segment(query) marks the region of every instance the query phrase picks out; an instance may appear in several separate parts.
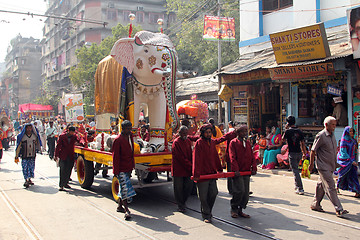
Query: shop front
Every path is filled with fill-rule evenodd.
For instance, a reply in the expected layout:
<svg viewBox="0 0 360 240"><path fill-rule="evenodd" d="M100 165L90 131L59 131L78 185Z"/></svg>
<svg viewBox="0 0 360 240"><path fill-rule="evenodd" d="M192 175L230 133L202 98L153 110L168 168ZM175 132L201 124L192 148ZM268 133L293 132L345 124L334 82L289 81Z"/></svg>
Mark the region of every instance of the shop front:
<svg viewBox="0 0 360 240"><path fill-rule="evenodd" d="M335 60L321 63L307 64L302 63L302 65L271 68L269 70L272 80L279 83L287 84L290 92L282 91L282 98L285 99L289 94L290 101L284 101L282 111L285 113L284 116L289 115L295 116L297 124L304 132L306 142L310 144L312 143L316 134L324 128L323 123L326 116L333 116L338 119L335 134L337 140L340 140L344 127L351 124L352 109L351 86L351 75L347 69L341 68L344 64L345 58L340 58Z"/></svg>
<svg viewBox="0 0 360 240"><path fill-rule="evenodd" d="M251 128L264 130L266 125L267 126L281 125L281 99L280 94L283 84L272 82L270 77L269 70L260 68L249 72L237 74L225 74L221 76L222 83L228 86L232 89L233 93L231 100L228 102L229 106L229 118L231 121L235 121L241 124L247 124Z"/></svg>

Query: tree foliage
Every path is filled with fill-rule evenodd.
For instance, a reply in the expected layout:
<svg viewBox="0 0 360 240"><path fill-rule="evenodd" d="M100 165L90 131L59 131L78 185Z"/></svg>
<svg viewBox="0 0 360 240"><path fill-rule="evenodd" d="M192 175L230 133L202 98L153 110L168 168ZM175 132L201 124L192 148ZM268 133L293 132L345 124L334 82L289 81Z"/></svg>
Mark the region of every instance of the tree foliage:
<svg viewBox="0 0 360 240"><path fill-rule="evenodd" d="M55 114L57 114L59 99L60 99L60 95L59 97L56 92L54 92L50 91L51 80L46 79L42 85L41 88L41 92L40 96L35 99L33 103L45 105L50 105L53 107Z"/></svg>
<svg viewBox="0 0 360 240"><path fill-rule="evenodd" d="M99 44L93 43L90 47L84 46L76 51L76 55L78 60L77 66L73 67L70 72L70 77L72 84L84 94L85 114L94 114L94 97L95 81L94 76L99 62L108 55L110 54L111 49L114 44L119 38L128 37L129 29L130 25L124 26L119 24L112 29L112 36L107 37ZM133 34L142 29L137 26L133 26Z"/></svg>
<svg viewBox="0 0 360 240"><path fill-rule="evenodd" d="M173 41L175 43L179 58L179 63L183 70L193 70L198 71L201 75L210 74L217 70L218 64L218 45L217 41L207 41L202 39L204 20L204 16L207 15L217 16L217 0L193 0L189 1L185 0L167 0L167 11L176 13L178 19L167 29L165 29L165 33L168 34ZM222 60L222 67L235 61L239 56L238 44L239 40L239 26L235 26L236 30L236 41L222 42L221 45L222 52L221 56ZM226 17L231 17L235 18L235 23L239 23L239 0L222 0L220 4L221 8L221 16ZM197 65L197 69L193 68Z"/></svg>

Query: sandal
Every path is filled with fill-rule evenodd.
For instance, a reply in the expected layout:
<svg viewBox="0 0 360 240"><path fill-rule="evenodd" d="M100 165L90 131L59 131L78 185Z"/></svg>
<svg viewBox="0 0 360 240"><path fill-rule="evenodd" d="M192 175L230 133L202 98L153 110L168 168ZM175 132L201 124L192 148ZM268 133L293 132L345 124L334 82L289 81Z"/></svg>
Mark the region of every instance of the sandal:
<svg viewBox="0 0 360 240"><path fill-rule="evenodd" d="M345 214L350 213L346 210L339 210L341 211L336 211L336 216L339 217L344 217Z"/></svg>
<svg viewBox="0 0 360 240"><path fill-rule="evenodd" d="M231 212L231 217L234 218L238 218L239 217L238 213L234 212Z"/></svg>
<svg viewBox="0 0 360 240"><path fill-rule="evenodd" d="M360 198L360 193L356 193L354 197L356 198Z"/></svg>
<svg viewBox="0 0 360 240"><path fill-rule="evenodd" d="M319 212L325 212L321 206L319 207L315 207L311 206L311 210Z"/></svg>
<svg viewBox="0 0 360 240"><path fill-rule="evenodd" d="M240 217L245 218L250 218L250 215L248 215L242 212L240 212L239 215Z"/></svg>
<svg viewBox="0 0 360 240"><path fill-rule="evenodd" d="M126 212L124 217L126 221L127 220L130 220L131 218L130 212Z"/></svg>

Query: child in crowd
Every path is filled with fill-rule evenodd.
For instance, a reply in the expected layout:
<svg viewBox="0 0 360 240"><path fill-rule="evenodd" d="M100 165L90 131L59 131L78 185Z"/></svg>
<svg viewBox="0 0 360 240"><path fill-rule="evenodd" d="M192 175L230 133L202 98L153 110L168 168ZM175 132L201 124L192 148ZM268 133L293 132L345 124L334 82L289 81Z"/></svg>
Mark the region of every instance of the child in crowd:
<svg viewBox="0 0 360 240"><path fill-rule="evenodd" d="M285 168L289 168L289 159L288 157L289 153L288 149L288 145L284 145L281 149L281 154L277 154L276 158L277 158L279 165L279 167L284 169Z"/></svg>
<svg viewBox="0 0 360 240"><path fill-rule="evenodd" d="M260 163L260 147L257 140L258 138L257 133L256 136L254 139L254 140L251 141L252 145L253 154L255 159L255 161L257 164Z"/></svg>
<svg viewBox="0 0 360 240"><path fill-rule="evenodd" d="M261 131L260 136L258 140L259 148L259 158L261 165L263 162L264 152L267 146L267 141L265 137L265 133Z"/></svg>

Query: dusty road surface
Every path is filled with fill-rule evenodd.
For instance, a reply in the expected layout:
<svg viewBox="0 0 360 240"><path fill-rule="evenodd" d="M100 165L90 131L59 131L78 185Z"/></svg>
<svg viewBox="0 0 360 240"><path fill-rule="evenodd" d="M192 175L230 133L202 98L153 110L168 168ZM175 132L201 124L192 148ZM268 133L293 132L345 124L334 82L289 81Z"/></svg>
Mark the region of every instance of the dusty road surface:
<svg viewBox="0 0 360 240"><path fill-rule="evenodd" d="M171 183L139 189L130 207L133 216L131 221L125 221L122 213L116 213L116 204L112 198L111 191L111 179L103 179L99 173L95 178L94 184L90 190L83 189L79 186L75 171L72 175L71 189L66 192L58 192L58 169L53 161L49 159L47 155L38 155L36 160L35 185L25 189L20 165L14 163L13 147L8 151L4 152L4 156L0 165L0 239L6 240L21 239L166 239L299 239L358 239L360 235L360 199L354 198L352 193L342 191L340 197L343 206L350 212L346 219L337 218L330 201L325 198L322 205L326 213L312 212L309 207L315 190L316 180L304 180L305 195L301 196L294 194L294 187L293 178L287 174L281 174L275 175L269 172L261 172L257 175L252 177L251 188L253 192L246 213L251 215L251 219L231 219L229 201L232 197L227 193L225 180L218 180L219 193L213 210L214 218L213 225L202 222L199 212L200 203L196 196L191 196L187 204L188 208L185 215L176 211ZM160 175L160 180L166 177Z"/></svg>

